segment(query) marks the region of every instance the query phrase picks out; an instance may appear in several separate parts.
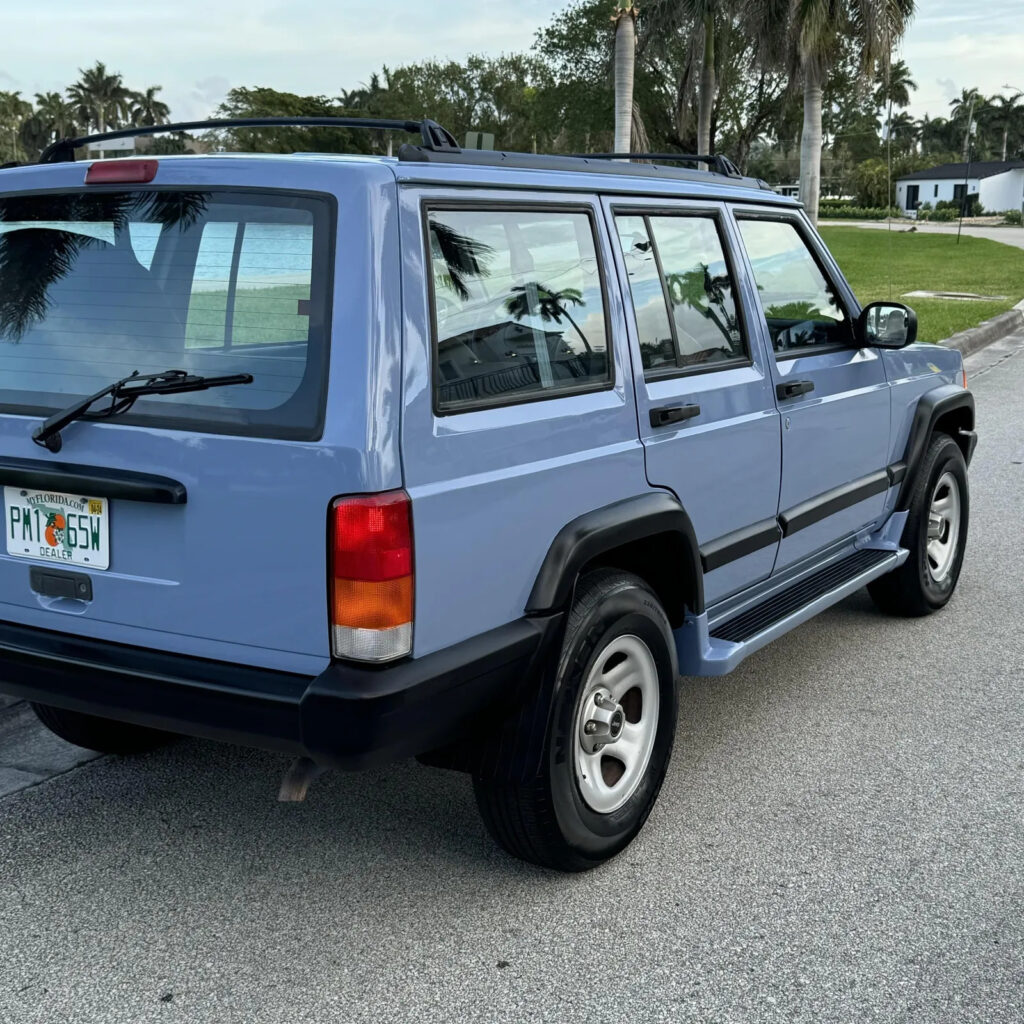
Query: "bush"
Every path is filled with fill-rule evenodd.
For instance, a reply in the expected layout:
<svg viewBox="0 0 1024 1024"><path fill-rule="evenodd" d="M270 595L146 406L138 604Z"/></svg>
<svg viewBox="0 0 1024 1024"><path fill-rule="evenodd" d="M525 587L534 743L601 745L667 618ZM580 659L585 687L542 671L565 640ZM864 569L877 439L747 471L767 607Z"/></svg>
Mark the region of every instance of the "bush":
<svg viewBox="0 0 1024 1024"><path fill-rule="evenodd" d="M1022 211L1018 209L1019 210L1009 210L1004 213L1004 221L1006 224L1020 226L1024 220L1024 216L1022 216Z"/></svg>
<svg viewBox="0 0 1024 1024"><path fill-rule="evenodd" d="M973 194L969 197L970 202L964 205L964 217L975 217L983 215L984 209L977 196ZM953 219L959 218L961 211L961 203L956 200L943 201L936 202L936 211L952 211L954 215Z"/></svg>
<svg viewBox="0 0 1024 1024"><path fill-rule="evenodd" d="M933 222L948 222L957 220L959 217L959 210L957 204L948 204L932 211L919 211L918 220Z"/></svg>
<svg viewBox="0 0 1024 1024"><path fill-rule="evenodd" d="M819 208L819 219L884 220L889 216L896 217L901 216L901 211L894 207L888 210L884 208L866 207L828 203L820 203Z"/></svg>

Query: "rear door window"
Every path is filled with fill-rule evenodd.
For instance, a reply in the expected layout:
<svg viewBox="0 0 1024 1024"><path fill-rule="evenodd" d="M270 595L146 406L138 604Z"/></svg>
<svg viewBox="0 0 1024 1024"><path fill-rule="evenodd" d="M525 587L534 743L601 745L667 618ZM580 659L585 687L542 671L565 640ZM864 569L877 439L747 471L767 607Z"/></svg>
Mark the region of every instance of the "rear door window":
<svg viewBox="0 0 1024 1024"><path fill-rule="evenodd" d="M701 214L642 215L617 215L616 224L635 310L642 364L647 372L693 371L716 369L749 361L734 293L733 279L715 217Z"/></svg>
<svg viewBox="0 0 1024 1024"><path fill-rule="evenodd" d="M610 386L611 375L602 280L591 217L585 210L430 209L428 219L435 339L435 406L441 413L563 395Z"/></svg>
<svg viewBox="0 0 1024 1024"><path fill-rule="evenodd" d="M327 346L331 253L330 202L325 198L254 192L152 190L148 191L0 197L0 411L47 414L136 371L142 374L177 368L204 375L251 373L253 384L138 401L119 421L219 432L302 439L318 438L322 423Z"/></svg>

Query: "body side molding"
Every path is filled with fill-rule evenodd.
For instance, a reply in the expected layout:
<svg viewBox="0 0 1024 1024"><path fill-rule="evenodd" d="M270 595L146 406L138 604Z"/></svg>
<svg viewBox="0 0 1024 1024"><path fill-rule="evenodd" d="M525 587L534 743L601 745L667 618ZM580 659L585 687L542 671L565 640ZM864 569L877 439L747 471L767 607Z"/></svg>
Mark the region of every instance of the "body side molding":
<svg viewBox="0 0 1024 1024"><path fill-rule="evenodd" d="M710 572L740 558L779 542L782 536L782 531L777 518L773 517L729 533L705 545L700 549L701 563L705 572Z"/></svg>
<svg viewBox="0 0 1024 1024"><path fill-rule="evenodd" d="M888 469L882 469L807 500L780 513L779 518L783 536L787 537L859 502L886 491L890 485L890 473Z"/></svg>
<svg viewBox="0 0 1024 1024"><path fill-rule="evenodd" d="M563 609L570 601L578 573L588 562L616 548L663 534L667 546L663 558L668 567L678 566L689 570L682 582L685 606L696 615L704 611L703 579L698 545L692 523L683 506L672 493L658 490L622 500L584 514L564 526L554 538L542 563L525 609L529 616Z"/></svg>

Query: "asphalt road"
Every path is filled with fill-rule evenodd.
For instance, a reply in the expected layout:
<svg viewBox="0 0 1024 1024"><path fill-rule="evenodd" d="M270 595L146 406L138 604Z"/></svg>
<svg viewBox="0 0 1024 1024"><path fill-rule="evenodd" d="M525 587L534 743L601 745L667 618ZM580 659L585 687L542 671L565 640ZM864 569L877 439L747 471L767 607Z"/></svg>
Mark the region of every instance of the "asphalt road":
<svg viewBox="0 0 1024 1024"><path fill-rule="evenodd" d="M467 778L408 764L368 774L324 776L301 806L274 803L283 758L191 740L142 758L62 762L61 774L0 798L0 1023L187 1022L191 1023L418 1022L1018 1022L1024 1019L1024 786L1022 502L1024 486L1024 335L972 357L981 439L972 471L972 522L966 565L957 596L943 614L912 622L885 619L860 594L762 651L726 679L686 681L676 752L660 802L639 840L618 861L584 876L556 876L510 860L491 845L478 820Z"/></svg>

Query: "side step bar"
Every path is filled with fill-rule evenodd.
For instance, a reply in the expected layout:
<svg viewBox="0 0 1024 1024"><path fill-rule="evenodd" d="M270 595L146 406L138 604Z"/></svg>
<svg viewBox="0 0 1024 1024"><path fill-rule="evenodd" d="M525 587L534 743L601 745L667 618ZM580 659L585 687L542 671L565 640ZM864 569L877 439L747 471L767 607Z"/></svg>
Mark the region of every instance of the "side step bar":
<svg viewBox="0 0 1024 1024"><path fill-rule="evenodd" d="M680 671L682 675L713 676L729 673L746 657L808 619L860 589L868 583L903 564L910 553L904 549L888 549L864 548L802 578L787 588L770 595L762 602L709 626L707 615L688 616L683 626L675 632Z"/></svg>

